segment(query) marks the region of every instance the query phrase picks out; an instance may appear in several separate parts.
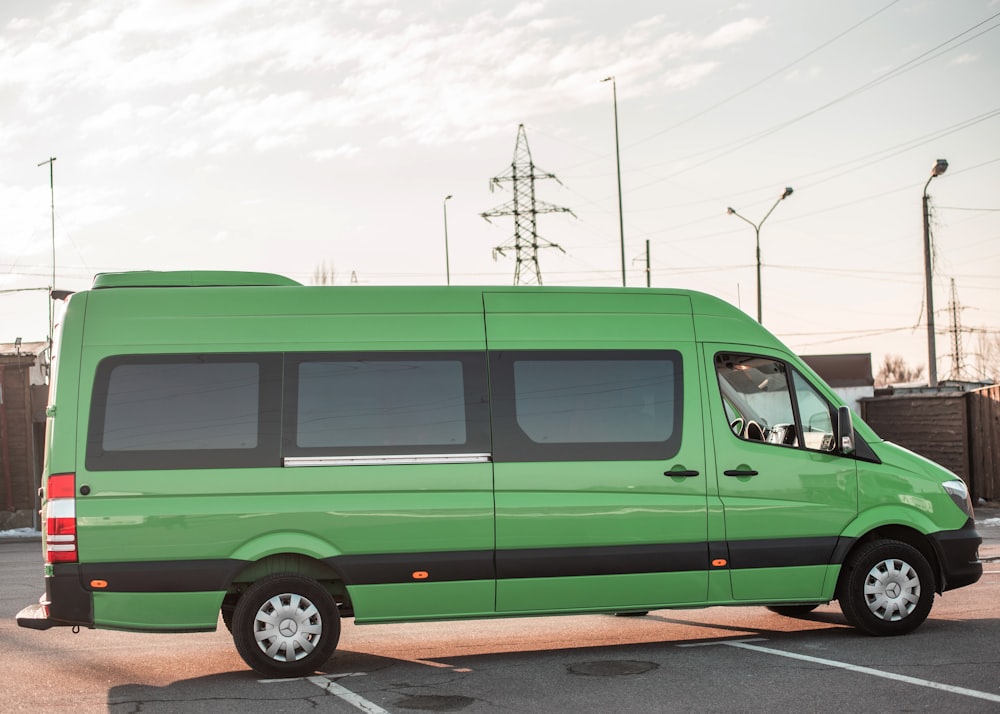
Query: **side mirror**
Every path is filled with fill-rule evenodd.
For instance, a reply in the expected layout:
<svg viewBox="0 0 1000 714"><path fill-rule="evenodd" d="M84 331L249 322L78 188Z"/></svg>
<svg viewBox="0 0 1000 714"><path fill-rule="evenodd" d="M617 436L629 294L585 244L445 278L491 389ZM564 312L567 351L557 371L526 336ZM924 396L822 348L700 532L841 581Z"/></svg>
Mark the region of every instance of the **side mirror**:
<svg viewBox="0 0 1000 714"><path fill-rule="evenodd" d="M840 453L847 455L853 454L855 450L854 430L851 409L845 405L838 408L837 417L837 442Z"/></svg>

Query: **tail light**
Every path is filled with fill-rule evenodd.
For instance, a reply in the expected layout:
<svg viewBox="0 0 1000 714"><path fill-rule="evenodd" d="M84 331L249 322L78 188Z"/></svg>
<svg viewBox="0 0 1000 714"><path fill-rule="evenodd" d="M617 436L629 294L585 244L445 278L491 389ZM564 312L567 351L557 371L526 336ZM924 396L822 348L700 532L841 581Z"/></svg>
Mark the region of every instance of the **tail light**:
<svg viewBox="0 0 1000 714"><path fill-rule="evenodd" d="M47 484L47 500L45 508L46 532L46 563L64 563L77 562L78 558L77 548L75 500L75 473L50 475Z"/></svg>

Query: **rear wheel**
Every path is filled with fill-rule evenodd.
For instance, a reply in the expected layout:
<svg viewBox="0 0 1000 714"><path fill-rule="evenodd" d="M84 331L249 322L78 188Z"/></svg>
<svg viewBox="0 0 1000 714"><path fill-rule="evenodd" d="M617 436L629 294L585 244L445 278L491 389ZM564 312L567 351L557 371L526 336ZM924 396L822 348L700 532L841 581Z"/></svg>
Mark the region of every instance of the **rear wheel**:
<svg viewBox="0 0 1000 714"><path fill-rule="evenodd" d="M838 597L843 614L849 623L868 634L880 636L905 634L911 632L927 618L934 600L934 579L932 570L926 558L915 548L903 542L892 540L876 540L863 545L849 557L843 568L838 589Z"/></svg>
<svg viewBox="0 0 1000 714"><path fill-rule="evenodd" d="M235 645L242 658L255 671L269 677L297 677L313 673L327 661L335 650L340 634L340 617L335 600L320 584L308 578L286 575L271 575L253 584L240 596L232 615L232 631Z"/></svg>

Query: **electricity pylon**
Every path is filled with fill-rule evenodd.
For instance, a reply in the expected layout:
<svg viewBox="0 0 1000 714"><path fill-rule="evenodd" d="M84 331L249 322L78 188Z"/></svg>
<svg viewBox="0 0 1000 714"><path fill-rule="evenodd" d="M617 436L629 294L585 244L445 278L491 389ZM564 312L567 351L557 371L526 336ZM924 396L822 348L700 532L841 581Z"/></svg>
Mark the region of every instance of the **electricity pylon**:
<svg viewBox="0 0 1000 714"><path fill-rule="evenodd" d="M537 232L537 216L541 213L567 212L575 216L570 209L536 200L535 181L539 179L558 179L554 174L541 171L533 164L524 126L520 124L512 163L507 171L491 179L490 186L491 192L502 182L509 181L513 183L513 200L480 215L488 221L492 217L514 215L515 235L502 245L493 249L494 260L497 255L506 256L506 252L513 247L515 258L514 284L543 284L538 259L538 248L543 247L554 247L565 253L560 246L540 237Z"/></svg>
<svg viewBox="0 0 1000 714"><path fill-rule="evenodd" d="M965 369L962 339L962 328L960 318L962 307L958 300L954 277L950 280L951 296L948 308L950 315L950 332L952 343L952 351L951 355L952 365L952 372L951 379L962 380Z"/></svg>

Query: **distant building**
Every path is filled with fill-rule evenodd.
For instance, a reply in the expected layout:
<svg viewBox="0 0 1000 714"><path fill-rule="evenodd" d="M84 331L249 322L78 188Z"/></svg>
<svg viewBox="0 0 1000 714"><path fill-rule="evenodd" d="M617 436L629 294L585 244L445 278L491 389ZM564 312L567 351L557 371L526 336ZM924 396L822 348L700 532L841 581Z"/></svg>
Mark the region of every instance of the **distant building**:
<svg viewBox="0 0 1000 714"><path fill-rule="evenodd" d="M0 530L27 527L37 527L38 493L43 460L45 437L45 408L47 400L46 376L44 372L47 343L16 343L0 344Z"/></svg>
<svg viewBox="0 0 1000 714"><path fill-rule="evenodd" d="M853 354L819 355L801 355L802 359L849 405L856 414L861 415L860 400L874 396L875 392L871 356L870 352Z"/></svg>

